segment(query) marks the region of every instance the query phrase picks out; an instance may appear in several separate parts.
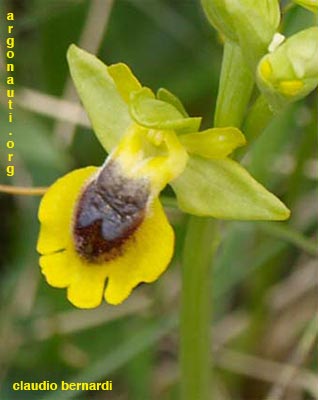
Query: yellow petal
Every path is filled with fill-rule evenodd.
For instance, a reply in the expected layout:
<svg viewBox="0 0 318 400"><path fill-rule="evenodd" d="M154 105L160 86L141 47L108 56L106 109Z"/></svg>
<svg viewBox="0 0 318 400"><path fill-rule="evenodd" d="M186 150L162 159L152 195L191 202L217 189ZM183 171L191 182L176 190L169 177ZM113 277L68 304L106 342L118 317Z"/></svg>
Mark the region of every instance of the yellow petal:
<svg viewBox="0 0 318 400"><path fill-rule="evenodd" d="M99 306L102 300L108 268L107 264L97 264L87 263L85 260L81 259L74 249L69 249L69 262L75 266L75 270L72 277L72 281L67 291L68 300L77 307L82 308L93 308Z"/></svg>
<svg viewBox="0 0 318 400"><path fill-rule="evenodd" d="M98 307L101 303L103 297L103 293L105 284L105 279L103 279L97 274L90 274L86 276L82 272L78 277L67 290L67 297L70 302L76 307L84 309L88 309Z"/></svg>
<svg viewBox="0 0 318 400"><path fill-rule="evenodd" d="M69 255L67 251L60 252L43 256L40 257L40 265L43 273L47 281L51 286L59 288L64 288L70 285L71 281L72 281L75 269L75 265L69 261Z"/></svg>
<svg viewBox="0 0 318 400"><path fill-rule="evenodd" d="M212 128L202 132L186 134L179 136L179 140L189 153L199 155L206 158L218 159L227 157L230 154L237 148L246 144L246 140L240 129L233 127L223 127L221 128Z"/></svg>
<svg viewBox="0 0 318 400"><path fill-rule="evenodd" d="M130 98L130 93L137 90L141 89L141 85L130 69L126 64L122 63L118 63L109 66L108 69L109 74L111 75L116 85L118 91L122 97L125 102L128 103Z"/></svg>
<svg viewBox="0 0 318 400"><path fill-rule="evenodd" d="M152 282L158 278L166 269L172 257L174 244L174 233L167 219L159 201L155 200L144 221L134 235L132 239L127 242L123 249L123 256L109 262L109 267L108 274L109 278L107 287L105 293L105 298L108 303L114 304L118 304L127 298L134 287L142 282Z"/></svg>
<svg viewBox="0 0 318 400"><path fill-rule="evenodd" d="M73 211L76 200L80 193L82 187L87 179L97 171L97 167L89 167L76 170L59 179L48 189L41 202L39 210L39 218L41 225L37 248L38 252L42 254L50 254L65 248L70 239L70 233Z"/></svg>
<svg viewBox="0 0 318 400"><path fill-rule="evenodd" d="M40 257L40 265L48 283L53 287L62 288L68 287L67 296L70 302L77 307L82 308L93 308L98 306L102 300L106 277L108 269L106 265L90 264L81 258L75 251L71 242L66 251Z"/></svg>

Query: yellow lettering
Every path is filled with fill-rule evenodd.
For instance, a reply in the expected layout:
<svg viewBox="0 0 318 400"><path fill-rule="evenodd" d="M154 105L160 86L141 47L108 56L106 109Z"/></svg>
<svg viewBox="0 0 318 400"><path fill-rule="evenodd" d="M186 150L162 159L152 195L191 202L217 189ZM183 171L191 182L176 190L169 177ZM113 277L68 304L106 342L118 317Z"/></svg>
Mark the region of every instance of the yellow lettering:
<svg viewBox="0 0 318 400"><path fill-rule="evenodd" d="M10 98L14 98L15 93L14 89L7 89L7 97Z"/></svg>
<svg viewBox="0 0 318 400"><path fill-rule="evenodd" d="M14 72L14 64L9 63L8 65L7 63L7 72Z"/></svg>
<svg viewBox="0 0 318 400"><path fill-rule="evenodd" d="M7 50L6 57L10 59L11 59L15 57L15 55L14 51L10 50L8 52Z"/></svg>
<svg viewBox="0 0 318 400"><path fill-rule="evenodd" d="M105 381L107 382L103 382L101 385L101 389L104 391L108 390L108 382L110 381Z"/></svg>
<svg viewBox="0 0 318 400"><path fill-rule="evenodd" d="M8 140L6 144L7 148L10 149L14 148L15 144L16 143L12 140Z"/></svg>
<svg viewBox="0 0 318 400"><path fill-rule="evenodd" d="M15 43L14 38L15 37L8 37L6 40L6 47L11 49L14 48Z"/></svg>
<svg viewBox="0 0 318 400"><path fill-rule="evenodd" d="M14 49L15 45L15 41L14 37L6 37L6 48L10 50L6 50L6 59L14 59L15 55ZM30 384L22 381L19 383L13 383L13 390L33 390ZM11 110L13 109L13 100L9 99L14 97L15 93L14 89L7 89L8 105L8 109ZM8 165L6 168L6 176L11 177L15 175L15 165ZM7 140L6 145L7 149L13 149L15 146L15 142L12 140ZM15 67L13 63L7 63L7 72L14 72ZM13 76L8 76L6 80L7 85L13 85L15 84ZM7 21L14 21L14 13L8 11L7 16ZM12 163L14 155L14 153L8 153L7 158L9 163ZM13 121L13 113L9 111L8 116L8 120L11 124ZM8 34L12 34L12 31L14 27L13 25L8 25ZM9 136L11 136L13 132L9 132Z"/></svg>
<svg viewBox="0 0 318 400"><path fill-rule="evenodd" d="M20 386L19 383L15 382L17 383L14 383L12 387L13 387L13 391L14 390L17 391L15 390L20 390Z"/></svg>

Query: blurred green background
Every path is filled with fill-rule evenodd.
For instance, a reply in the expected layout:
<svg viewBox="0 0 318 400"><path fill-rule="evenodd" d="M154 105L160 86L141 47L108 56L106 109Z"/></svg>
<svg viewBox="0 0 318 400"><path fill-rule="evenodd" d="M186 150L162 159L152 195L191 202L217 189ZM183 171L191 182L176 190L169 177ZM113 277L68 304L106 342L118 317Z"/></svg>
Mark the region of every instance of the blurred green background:
<svg viewBox="0 0 318 400"><path fill-rule="evenodd" d="M1 87L0 96L0 184L23 186L49 186L56 178L77 167L102 164L106 155L87 125L86 119L73 108L78 100L73 92L65 56L68 45L75 43L97 54L107 64L121 61L128 64L143 84L154 89L166 87L180 98L192 116L203 115L203 127L211 126L216 98L222 53L221 40L205 19L198 0L0 0ZM277 399L295 400L318 399L317 356L317 313L318 304L317 235L317 92L295 104L275 119L257 142L250 145L244 162L255 178L285 201L294 214L288 223L222 223L222 241L214 274L214 343L212 347L215 363L215 400L265 400L275 389L290 365L295 365L282 393ZM175 400L178 393L178 337L177 318L179 307L181 254L187 219L175 206L172 191L166 188L162 197L177 236L176 250L173 264L156 284L140 286L123 305L113 307L104 304L94 311L76 310L65 298L65 292L48 286L41 275L35 250L39 225L37 219L38 197L16 196L0 193L0 400L49 399L61 400L68 396L77 399L145 400ZM6 11L14 11L15 65L16 95L14 101L15 177L6 177L7 103L5 95L5 65ZM12 383L21 381L34 382L63 380L70 381L113 381L113 392L72 392L12 392ZM287 10L282 29L287 36L313 24L313 14L296 6Z"/></svg>

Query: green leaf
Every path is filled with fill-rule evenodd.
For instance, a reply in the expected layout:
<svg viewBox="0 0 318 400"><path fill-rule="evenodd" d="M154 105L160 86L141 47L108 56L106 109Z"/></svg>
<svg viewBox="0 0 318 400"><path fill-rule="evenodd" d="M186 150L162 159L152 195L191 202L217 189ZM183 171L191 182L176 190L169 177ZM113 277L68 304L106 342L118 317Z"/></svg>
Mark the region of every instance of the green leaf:
<svg viewBox="0 0 318 400"><path fill-rule="evenodd" d="M71 74L78 93L91 121L94 132L104 148L109 152L115 147L121 137L132 122L129 114L128 107L119 93L114 81L108 71L107 66L94 56L79 48L73 44L69 48L67 56Z"/></svg>
<svg viewBox="0 0 318 400"><path fill-rule="evenodd" d="M288 218L290 213L284 204L276 197L268 191L260 184L238 163L228 158L219 160L209 160L193 156L190 157L186 168L182 175L173 182L172 186L176 193L179 206L182 210L191 214L202 216L211 216L222 219L251 220L283 220Z"/></svg>
<svg viewBox="0 0 318 400"><path fill-rule="evenodd" d="M171 104L172 105L185 117L189 117L189 116L182 103L179 99L178 97L177 97L172 93L166 89L164 88L160 88L157 92L157 97L158 99L166 102Z"/></svg>
<svg viewBox="0 0 318 400"><path fill-rule="evenodd" d="M147 128L162 129L171 129L177 131L177 133L181 133L194 132L198 130L201 122L201 118L185 118L179 110L171 104L161 100L156 99L153 93L147 88L142 88L141 90L131 93L130 100L130 112L133 119L139 124Z"/></svg>

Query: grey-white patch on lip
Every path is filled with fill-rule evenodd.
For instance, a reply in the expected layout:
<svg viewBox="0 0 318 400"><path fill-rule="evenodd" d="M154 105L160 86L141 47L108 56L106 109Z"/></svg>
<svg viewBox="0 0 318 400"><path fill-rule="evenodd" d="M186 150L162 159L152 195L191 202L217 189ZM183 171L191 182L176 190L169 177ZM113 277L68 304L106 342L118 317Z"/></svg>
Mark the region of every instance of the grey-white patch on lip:
<svg viewBox="0 0 318 400"><path fill-rule="evenodd" d="M143 221L145 215L150 193L150 184L148 180L143 178L137 179L133 179L126 177L123 173L121 166L117 162L112 160L106 163L94 180L90 181L82 193L78 201L74 216L73 229L73 235L75 243L75 248L79 255L89 262L100 262L109 260L121 254L121 249L124 242L133 234Z"/></svg>

